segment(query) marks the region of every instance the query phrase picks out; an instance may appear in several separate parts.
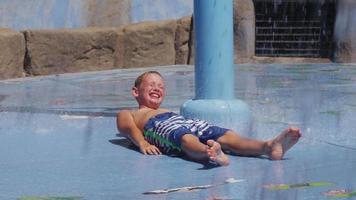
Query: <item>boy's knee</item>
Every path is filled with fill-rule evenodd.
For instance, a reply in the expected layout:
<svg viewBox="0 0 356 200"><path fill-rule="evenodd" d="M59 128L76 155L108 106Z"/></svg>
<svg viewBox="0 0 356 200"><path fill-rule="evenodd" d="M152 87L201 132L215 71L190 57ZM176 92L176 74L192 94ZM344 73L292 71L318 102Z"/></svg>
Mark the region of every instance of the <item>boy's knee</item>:
<svg viewBox="0 0 356 200"><path fill-rule="evenodd" d="M232 142L239 137L238 134L233 131L230 130L226 132L223 136L219 137L217 141L222 144L228 144Z"/></svg>
<svg viewBox="0 0 356 200"><path fill-rule="evenodd" d="M197 137L191 134L184 134L181 139L181 141L182 145L187 144L193 142L197 142L195 141L199 140Z"/></svg>

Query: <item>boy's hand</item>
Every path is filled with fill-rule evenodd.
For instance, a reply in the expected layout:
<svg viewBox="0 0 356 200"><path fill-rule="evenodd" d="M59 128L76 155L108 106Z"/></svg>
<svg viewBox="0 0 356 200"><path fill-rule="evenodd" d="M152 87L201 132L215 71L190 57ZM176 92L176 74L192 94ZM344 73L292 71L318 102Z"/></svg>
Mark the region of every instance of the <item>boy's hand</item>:
<svg viewBox="0 0 356 200"><path fill-rule="evenodd" d="M140 150L143 154L148 155L161 155L161 153L159 149L154 145L150 144L146 141L142 141L144 142L141 142L139 146L140 148Z"/></svg>

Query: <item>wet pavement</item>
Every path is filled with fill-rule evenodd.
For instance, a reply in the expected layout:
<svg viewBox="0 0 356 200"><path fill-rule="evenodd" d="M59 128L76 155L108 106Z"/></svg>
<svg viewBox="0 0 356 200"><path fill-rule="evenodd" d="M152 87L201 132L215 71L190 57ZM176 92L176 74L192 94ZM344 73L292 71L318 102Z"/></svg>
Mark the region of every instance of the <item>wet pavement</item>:
<svg viewBox="0 0 356 200"><path fill-rule="evenodd" d="M288 126L297 126L301 128L303 136L299 143L287 153L283 161L273 161L263 158L251 158L231 156L231 164L226 167L215 167L185 160L177 157L161 156L144 156L126 139L120 136L116 129L115 115L119 110L135 108L136 104L130 93L131 86L137 75L148 69L160 71L166 79L167 95L163 106L178 111L181 104L194 97L194 66L167 66L151 68L120 70L17 79L0 81L0 199L19 199L29 197L68 197L68 199L334 199L322 193L332 190L343 189L350 191L356 191L356 177L354 172L356 167L356 64L324 64L266 65L246 64L236 66L236 96L249 104L253 115L251 131L241 134L250 137L261 139L271 138ZM205 189L184 191L155 195L146 195L142 193L152 190L210 184L214 186ZM273 184L299 184L284 190L270 190L264 186ZM219 185L229 178L243 179L243 182ZM328 182L315 187L311 182Z"/></svg>

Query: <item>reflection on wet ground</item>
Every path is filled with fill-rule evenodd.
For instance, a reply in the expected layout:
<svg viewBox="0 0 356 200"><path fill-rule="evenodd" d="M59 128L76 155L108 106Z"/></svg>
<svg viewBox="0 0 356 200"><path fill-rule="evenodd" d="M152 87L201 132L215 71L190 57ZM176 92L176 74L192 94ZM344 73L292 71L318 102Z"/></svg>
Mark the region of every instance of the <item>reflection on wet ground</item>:
<svg viewBox="0 0 356 200"><path fill-rule="evenodd" d="M164 156L142 156L132 144L116 131L115 116L119 110L133 108L137 105L129 93L135 77L148 68L61 75L0 81L0 199L14 199L28 197L71 197L87 199L329 199L324 193L330 190L356 191L356 180L353 174L356 164L356 71L356 64L325 64L265 65L245 64L236 66L236 96L249 104L253 115L252 132L242 134L251 137L262 139L269 139L288 126L299 126L304 134L301 142L287 154L285 160L273 162L262 158L247 158L231 156L231 166L213 168L179 158ZM167 95L163 106L178 111L181 104L194 97L194 68L190 66L162 66L148 69L160 71L166 79ZM219 186L187 192L179 192L155 195L143 195L147 191L188 186L218 184L229 178L244 179L244 182ZM303 187L288 187L284 190L267 190L265 185L283 184L302 185ZM326 186L314 187L305 187L317 182L333 183Z"/></svg>

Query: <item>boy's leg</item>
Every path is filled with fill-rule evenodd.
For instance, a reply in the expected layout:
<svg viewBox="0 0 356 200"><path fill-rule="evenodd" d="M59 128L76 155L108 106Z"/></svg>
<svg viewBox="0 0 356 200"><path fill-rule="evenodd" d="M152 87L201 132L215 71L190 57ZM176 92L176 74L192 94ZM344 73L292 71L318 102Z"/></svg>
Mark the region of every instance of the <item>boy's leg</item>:
<svg viewBox="0 0 356 200"><path fill-rule="evenodd" d="M229 160L228 158L221 149L221 148L220 144L212 140L209 140L206 145L200 142L198 138L195 136L191 134L186 134L182 136L181 143L181 147L184 153L190 158L194 160L202 161L203 160L211 160L216 162L220 165L227 165L229 164Z"/></svg>
<svg viewBox="0 0 356 200"><path fill-rule="evenodd" d="M219 142L224 150L228 150L238 155L243 156L258 156L263 155L267 153L267 142L251 139L242 137L236 133L232 131L227 131L225 134L217 139L217 142Z"/></svg>
<svg viewBox="0 0 356 200"><path fill-rule="evenodd" d="M217 142L219 142L223 149L229 150L238 155L247 156L254 156L267 155L270 159L274 160L278 160L282 159L285 152L290 148L297 142L301 135L299 129L295 128L289 128L285 130L278 136L275 139L267 141L263 141L245 138L241 137L236 133L232 131L228 131L222 136L218 138Z"/></svg>

